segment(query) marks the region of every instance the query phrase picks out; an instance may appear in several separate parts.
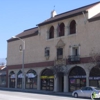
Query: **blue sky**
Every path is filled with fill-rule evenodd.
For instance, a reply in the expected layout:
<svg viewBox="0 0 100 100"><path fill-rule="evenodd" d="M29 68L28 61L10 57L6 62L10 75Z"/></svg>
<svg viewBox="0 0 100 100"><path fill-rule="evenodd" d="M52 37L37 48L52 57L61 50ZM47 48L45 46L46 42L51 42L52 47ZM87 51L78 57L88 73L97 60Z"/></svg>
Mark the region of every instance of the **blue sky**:
<svg viewBox="0 0 100 100"><path fill-rule="evenodd" d="M47 19L50 18L51 14L51 12L54 8L54 5L57 13L58 14L71 10L87 5L93 3L98 2L98 0L0 0L0 32L1 36L0 43L0 58L6 58L7 56L7 40L13 36L18 34L23 31L27 29L35 27L38 23L42 22Z"/></svg>

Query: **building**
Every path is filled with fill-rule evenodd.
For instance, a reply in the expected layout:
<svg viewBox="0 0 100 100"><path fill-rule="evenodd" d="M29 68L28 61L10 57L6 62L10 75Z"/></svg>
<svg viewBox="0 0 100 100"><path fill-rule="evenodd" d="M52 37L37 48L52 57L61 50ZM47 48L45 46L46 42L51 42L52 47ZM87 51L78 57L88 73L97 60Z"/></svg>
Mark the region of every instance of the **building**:
<svg viewBox="0 0 100 100"><path fill-rule="evenodd" d="M38 24L37 27L26 30L25 30L21 33L15 36L18 38L12 38L8 40L7 39L8 44L7 53L7 67L8 87L11 88L22 88L31 89L60 92L71 92L76 89L78 89L84 86L88 86L91 85L96 86L100 86L100 71L99 67L95 67L99 64L97 58L99 56L100 46L100 14L100 2L98 2L79 8L60 14L57 15L56 11L54 9L51 13L51 18L43 22ZM25 50L24 49L24 40L25 42ZM24 80L23 75L24 73L25 78ZM25 84L22 83L22 79L23 81ZM25 52L23 54L23 49ZM24 71L23 69L24 66Z"/></svg>
<svg viewBox="0 0 100 100"><path fill-rule="evenodd" d="M4 65L0 65L0 87L7 87L7 85L6 82L7 84L6 79L7 79L6 74L6 66Z"/></svg>

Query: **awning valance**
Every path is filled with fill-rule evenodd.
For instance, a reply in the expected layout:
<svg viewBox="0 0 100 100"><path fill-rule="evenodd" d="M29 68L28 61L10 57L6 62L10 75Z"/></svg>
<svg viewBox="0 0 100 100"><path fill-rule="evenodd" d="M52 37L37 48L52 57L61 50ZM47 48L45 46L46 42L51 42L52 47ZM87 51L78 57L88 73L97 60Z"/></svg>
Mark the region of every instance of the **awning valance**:
<svg viewBox="0 0 100 100"><path fill-rule="evenodd" d="M27 72L26 77L31 78L35 78L37 76L33 73L28 73Z"/></svg>
<svg viewBox="0 0 100 100"><path fill-rule="evenodd" d="M11 78L15 78L15 74L13 74L9 77Z"/></svg>
<svg viewBox="0 0 100 100"><path fill-rule="evenodd" d="M23 78L23 74L21 72L18 76L18 78Z"/></svg>

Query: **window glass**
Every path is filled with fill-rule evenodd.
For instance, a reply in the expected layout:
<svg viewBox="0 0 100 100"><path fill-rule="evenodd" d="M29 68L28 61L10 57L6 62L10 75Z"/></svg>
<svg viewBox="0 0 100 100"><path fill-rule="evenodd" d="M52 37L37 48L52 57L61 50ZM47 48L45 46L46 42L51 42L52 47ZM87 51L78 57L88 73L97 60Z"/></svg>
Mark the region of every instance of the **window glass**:
<svg viewBox="0 0 100 100"><path fill-rule="evenodd" d="M76 32L76 24L75 20L72 20L70 24L70 34L75 34Z"/></svg>
<svg viewBox="0 0 100 100"><path fill-rule="evenodd" d="M57 58L59 59L63 57L63 48L57 48Z"/></svg>

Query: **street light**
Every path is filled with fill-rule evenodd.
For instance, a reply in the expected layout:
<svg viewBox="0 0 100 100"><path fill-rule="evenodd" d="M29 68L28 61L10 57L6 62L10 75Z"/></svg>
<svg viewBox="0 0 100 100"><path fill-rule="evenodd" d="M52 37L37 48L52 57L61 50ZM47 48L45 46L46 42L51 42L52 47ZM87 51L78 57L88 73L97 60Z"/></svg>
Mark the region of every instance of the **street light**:
<svg viewBox="0 0 100 100"><path fill-rule="evenodd" d="M13 38L17 38L22 41L23 44L22 49L22 54L23 52L22 59L22 72L23 76L22 81L22 89L26 88L25 87L25 80L24 67L24 57L25 45L25 40L22 39L18 37L14 36L11 37Z"/></svg>

